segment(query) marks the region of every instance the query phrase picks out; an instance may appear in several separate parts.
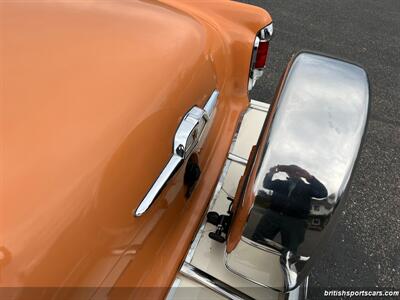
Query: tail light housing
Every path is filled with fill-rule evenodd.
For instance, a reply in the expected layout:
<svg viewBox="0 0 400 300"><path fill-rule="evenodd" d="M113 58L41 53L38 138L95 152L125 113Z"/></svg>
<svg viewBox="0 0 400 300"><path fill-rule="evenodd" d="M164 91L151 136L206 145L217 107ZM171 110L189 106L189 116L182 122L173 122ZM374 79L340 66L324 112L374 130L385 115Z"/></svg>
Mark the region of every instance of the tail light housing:
<svg viewBox="0 0 400 300"><path fill-rule="evenodd" d="M249 91L254 87L255 83L263 74L264 69L266 65L269 47L269 43L272 37L273 31L273 25L272 23L262 29L258 32L254 41L253 49L250 67L248 87Z"/></svg>

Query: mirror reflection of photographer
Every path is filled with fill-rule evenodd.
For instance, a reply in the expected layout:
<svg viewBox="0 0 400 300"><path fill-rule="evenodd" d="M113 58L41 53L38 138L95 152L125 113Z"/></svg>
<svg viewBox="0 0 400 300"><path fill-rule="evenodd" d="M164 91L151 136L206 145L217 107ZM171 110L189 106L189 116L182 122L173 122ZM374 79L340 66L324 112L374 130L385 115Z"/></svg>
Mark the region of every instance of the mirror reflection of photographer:
<svg viewBox="0 0 400 300"><path fill-rule="evenodd" d="M282 245L292 252L296 253L299 246L303 241L307 225L307 218L310 212L312 197L319 198L327 197L327 189L319 180L300 167L295 165L278 165L271 168L264 178L263 186L267 191L259 190L256 196L256 202L261 201L268 204L268 208L258 224L252 238L253 240L262 244L265 239L273 240L279 232L281 233ZM287 175L285 180L278 179L272 180L274 175L279 172L285 172Z"/></svg>

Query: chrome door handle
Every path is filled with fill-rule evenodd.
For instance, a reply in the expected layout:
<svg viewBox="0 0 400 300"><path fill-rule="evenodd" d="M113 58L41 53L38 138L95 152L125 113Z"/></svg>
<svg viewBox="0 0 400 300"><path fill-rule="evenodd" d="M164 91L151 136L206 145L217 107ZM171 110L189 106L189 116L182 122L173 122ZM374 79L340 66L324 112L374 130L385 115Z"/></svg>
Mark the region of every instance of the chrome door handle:
<svg viewBox="0 0 400 300"><path fill-rule="evenodd" d="M204 107L202 108L195 106L185 115L176 132L174 140L173 153L167 164L161 173L145 196L138 207L133 213L137 218L147 211L165 186L168 181L175 173L179 168L187 157L192 153L199 141L205 131L204 130L212 117L216 106L218 95L218 91L214 91Z"/></svg>

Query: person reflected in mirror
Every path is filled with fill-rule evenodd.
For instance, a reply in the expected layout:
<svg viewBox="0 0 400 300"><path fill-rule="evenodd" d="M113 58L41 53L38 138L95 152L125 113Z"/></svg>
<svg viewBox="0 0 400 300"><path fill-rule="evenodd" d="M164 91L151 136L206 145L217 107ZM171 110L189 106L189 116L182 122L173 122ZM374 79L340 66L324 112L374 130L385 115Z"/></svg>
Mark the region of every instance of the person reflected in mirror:
<svg viewBox="0 0 400 300"><path fill-rule="evenodd" d="M327 196L327 189L320 181L301 167L294 165L278 165L271 168L263 180L263 188L266 190L260 189L256 197L256 203L261 201L268 203L268 207L265 213L261 218L255 229L252 239L257 242L265 244L266 240L273 240L279 232L281 235L282 245L295 254L299 246L304 240L305 233L307 226L307 219L310 213L312 197L319 198L323 198ZM275 174L283 171L287 175L285 180L279 179L272 180Z"/></svg>

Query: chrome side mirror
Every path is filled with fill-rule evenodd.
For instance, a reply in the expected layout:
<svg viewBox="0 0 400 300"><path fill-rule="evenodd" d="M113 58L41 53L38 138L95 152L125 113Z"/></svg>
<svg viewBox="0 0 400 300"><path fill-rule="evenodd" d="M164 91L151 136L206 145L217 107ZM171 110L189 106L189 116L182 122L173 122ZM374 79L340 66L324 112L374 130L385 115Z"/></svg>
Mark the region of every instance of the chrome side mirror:
<svg viewBox="0 0 400 300"><path fill-rule="evenodd" d="M350 184L351 178L359 153L366 127L369 107L369 86L366 72L359 66L334 58L308 52L301 52L292 59L287 68L278 89L258 143L255 158L247 166L241 190L237 192L233 214L233 219L227 241L226 265L229 270L255 283L283 292L293 290L307 278L311 267L323 250L323 246L336 223Z"/></svg>

